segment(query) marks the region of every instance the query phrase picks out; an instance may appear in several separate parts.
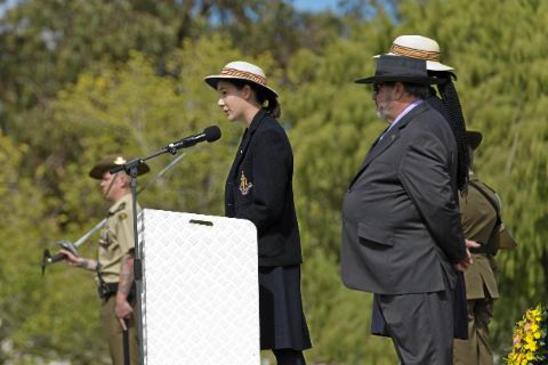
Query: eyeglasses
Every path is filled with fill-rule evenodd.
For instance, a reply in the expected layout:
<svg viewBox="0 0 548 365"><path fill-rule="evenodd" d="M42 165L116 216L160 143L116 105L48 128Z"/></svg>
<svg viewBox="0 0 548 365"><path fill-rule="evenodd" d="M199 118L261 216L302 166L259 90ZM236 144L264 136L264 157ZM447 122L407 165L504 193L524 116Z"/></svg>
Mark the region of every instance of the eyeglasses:
<svg viewBox="0 0 548 365"><path fill-rule="evenodd" d="M372 84L373 93L376 95L377 94L378 94L382 87L391 86L393 86L393 83L387 82L385 83L376 83Z"/></svg>

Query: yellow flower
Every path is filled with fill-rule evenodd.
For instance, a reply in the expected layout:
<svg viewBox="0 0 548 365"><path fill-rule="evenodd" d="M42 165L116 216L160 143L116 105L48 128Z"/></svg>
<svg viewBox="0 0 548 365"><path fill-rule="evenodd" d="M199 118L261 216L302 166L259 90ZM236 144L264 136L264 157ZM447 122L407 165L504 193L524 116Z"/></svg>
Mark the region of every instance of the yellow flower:
<svg viewBox="0 0 548 365"><path fill-rule="evenodd" d="M521 340L522 338L520 334L515 334L517 335L514 335L513 341L513 345L516 346L520 347L521 345Z"/></svg>
<svg viewBox="0 0 548 365"><path fill-rule="evenodd" d="M526 341L526 343L524 347L526 349L535 352L537 348L536 344L532 338L532 337L528 335Z"/></svg>
<svg viewBox="0 0 548 365"><path fill-rule="evenodd" d="M548 339L547 333L548 307L539 305L526 311L521 320L517 322L513 332L513 339L512 337L513 346L512 351L508 354L507 361L507 365L539 365L538 361L546 355L543 349Z"/></svg>

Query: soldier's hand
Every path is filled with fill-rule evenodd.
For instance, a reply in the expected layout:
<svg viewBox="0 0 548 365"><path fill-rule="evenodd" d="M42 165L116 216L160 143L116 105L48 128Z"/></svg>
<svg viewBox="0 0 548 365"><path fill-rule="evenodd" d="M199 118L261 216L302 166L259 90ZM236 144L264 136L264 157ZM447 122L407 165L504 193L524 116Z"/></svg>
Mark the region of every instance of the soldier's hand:
<svg viewBox="0 0 548 365"><path fill-rule="evenodd" d="M469 249L471 248L475 248L482 247L480 246L482 245L475 241L466 239L465 241L466 251L466 257L462 260L454 265L455 269L459 271L464 272L472 263L473 265L473 259Z"/></svg>
<svg viewBox="0 0 548 365"><path fill-rule="evenodd" d="M473 264L473 259L470 250L472 248L477 248L481 247L481 244L475 241L471 240L465 239L466 251L466 256L465 260L468 265L467 264L466 268L472 264Z"/></svg>
<svg viewBox="0 0 548 365"><path fill-rule="evenodd" d="M69 264L72 266L81 266L81 261L84 260L80 257L76 256L71 252L67 250L61 248L60 253L64 256L64 260Z"/></svg>
<svg viewBox="0 0 548 365"><path fill-rule="evenodd" d="M120 319L121 320L130 318L133 312L133 310L131 306L127 300L120 300L116 299L115 313L116 317Z"/></svg>
<svg viewBox="0 0 548 365"><path fill-rule="evenodd" d="M473 248L477 248L481 247L481 244L475 241L466 239L465 242L466 248L468 249Z"/></svg>

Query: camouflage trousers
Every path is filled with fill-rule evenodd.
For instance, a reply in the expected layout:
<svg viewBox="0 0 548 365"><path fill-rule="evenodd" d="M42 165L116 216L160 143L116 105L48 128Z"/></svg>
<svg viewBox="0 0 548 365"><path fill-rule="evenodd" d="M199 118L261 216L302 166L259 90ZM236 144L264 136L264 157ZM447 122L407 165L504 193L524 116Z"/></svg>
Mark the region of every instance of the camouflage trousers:
<svg viewBox="0 0 548 365"><path fill-rule="evenodd" d="M493 305L494 300L491 298L482 298L467 301L468 313L468 330L469 340L464 340L454 339L453 355L454 365L493 365L493 355L488 340L488 326L492 317Z"/></svg>
<svg viewBox="0 0 548 365"><path fill-rule="evenodd" d="M124 365L123 338L123 331L121 325L114 312L116 300L116 296L112 295L106 300L102 301L101 312L101 319L104 335L107 341L113 365ZM131 321L128 329L129 333L130 361L131 365L138 365L138 339L137 330L134 321Z"/></svg>

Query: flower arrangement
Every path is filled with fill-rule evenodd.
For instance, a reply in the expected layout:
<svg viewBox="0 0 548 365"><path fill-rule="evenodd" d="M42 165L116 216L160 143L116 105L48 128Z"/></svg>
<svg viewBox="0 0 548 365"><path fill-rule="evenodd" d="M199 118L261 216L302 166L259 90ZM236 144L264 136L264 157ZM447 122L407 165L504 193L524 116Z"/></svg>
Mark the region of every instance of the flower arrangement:
<svg viewBox="0 0 548 365"><path fill-rule="evenodd" d="M541 365L548 364L548 306L543 306L539 305L526 311L522 319L516 324L513 335L513 350L508 354L507 361L507 365Z"/></svg>

